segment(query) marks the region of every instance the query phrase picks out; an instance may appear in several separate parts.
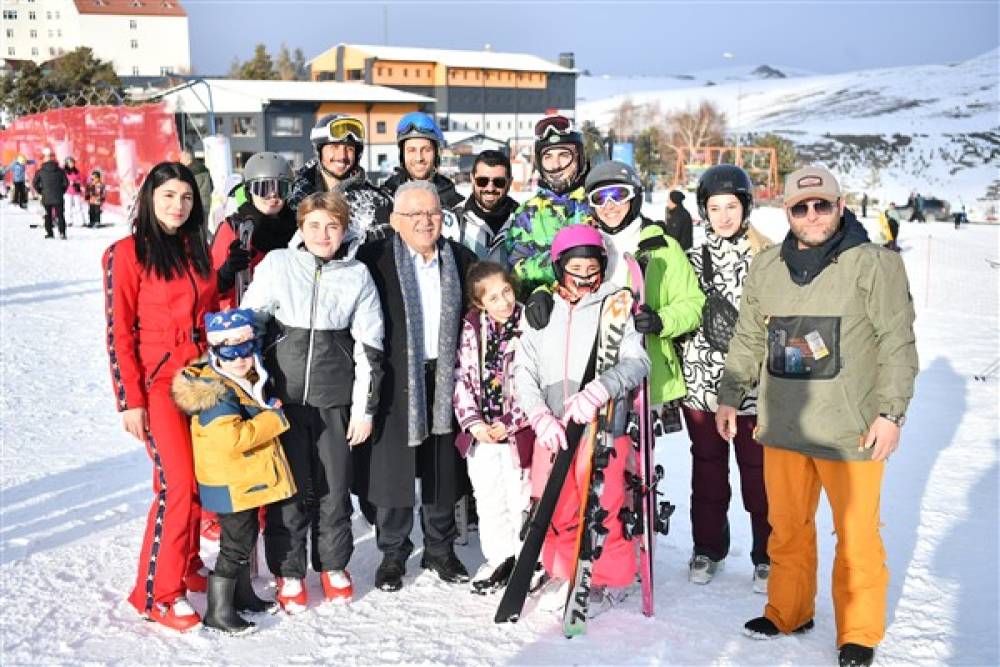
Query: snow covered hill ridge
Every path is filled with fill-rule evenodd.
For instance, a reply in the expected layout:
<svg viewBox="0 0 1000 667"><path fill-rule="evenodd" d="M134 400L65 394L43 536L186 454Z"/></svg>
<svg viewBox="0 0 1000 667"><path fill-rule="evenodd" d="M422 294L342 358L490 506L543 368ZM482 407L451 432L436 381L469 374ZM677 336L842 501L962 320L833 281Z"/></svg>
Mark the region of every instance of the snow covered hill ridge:
<svg viewBox="0 0 1000 667"><path fill-rule="evenodd" d="M706 72L685 82L682 78L664 79L665 85L659 90L643 90L642 78L618 80L618 91L598 99L602 85L581 78L577 115L580 122L590 120L606 132L617 108L627 99L636 105L652 104L667 114L708 100L726 113L730 127L744 136L772 131L794 142L804 159L825 163L840 176L846 189L866 192L885 202L904 200L911 190L950 200L954 209L964 205L984 217L1000 208L1000 182L996 166L1000 160L1000 106L998 92L1000 49L996 49L961 63L863 70L831 75L815 75L777 67L786 77L765 78L750 71L713 78ZM625 89L628 81L637 82L637 88Z"/></svg>

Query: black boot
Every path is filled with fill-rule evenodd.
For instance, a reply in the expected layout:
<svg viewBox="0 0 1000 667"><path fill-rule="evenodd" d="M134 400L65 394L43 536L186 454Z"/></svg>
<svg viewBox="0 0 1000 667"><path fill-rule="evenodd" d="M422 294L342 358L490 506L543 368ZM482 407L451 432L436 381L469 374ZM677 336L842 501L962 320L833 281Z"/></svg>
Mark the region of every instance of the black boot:
<svg viewBox="0 0 1000 667"><path fill-rule="evenodd" d="M471 587L474 594L484 595L496 592L506 586L509 580L515 565L515 556L510 556L487 577L473 581Z"/></svg>
<svg viewBox="0 0 1000 667"><path fill-rule="evenodd" d="M236 580L234 596L234 606L237 612L258 613L273 613L278 609L277 601L266 601L258 597L252 585L250 569L248 565L239 570Z"/></svg>
<svg viewBox="0 0 1000 667"><path fill-rule="evenodd" d="M247 621L238 615L234 606L234 597L237 580L222 577L213 574L208 577L207 608L203 623L206 627L229 634L241 634L253 630L256 625Z"/></svg>
<svg viewBox="0 0 1000 667"><path fill-rule="evenodd" d="M768 618L762 616L752 619L744 624L744 634L754 639L770 639L775 638L782 634L775 624ZM800 626L792 631L792 634L803 634L813 629L814 625L813 619L809 619Z"/></svg>
<svg viewBox="0 0 1000 667"><path fill-rule="evenodd" d="M871 665L874 657L874 648L852 643L846 643L840 647L839 656L839 667L867 667Z"/></svg>
<svg viewBox="0 0 1000 667"><path fill-rule="evenodd" d="M441 580L450 583L465 583L469 581L470 577L465 567L457 557L452 549L442 554L431 556L424 552L421 561L421 567L435 571Z"/></svg>

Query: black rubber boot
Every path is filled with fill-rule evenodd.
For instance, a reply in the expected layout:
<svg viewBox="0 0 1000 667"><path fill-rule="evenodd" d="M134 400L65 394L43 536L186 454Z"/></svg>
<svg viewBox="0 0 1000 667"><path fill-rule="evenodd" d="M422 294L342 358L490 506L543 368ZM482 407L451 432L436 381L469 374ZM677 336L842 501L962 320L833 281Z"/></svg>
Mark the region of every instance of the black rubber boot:
<svg viewBox="0 0 1000 667"><path fill-rule="evenodd" d="M839 648L839 667L867 667L872 664L874 655L874 648L852 643L846 643Z"/></svg>
<svg viewBox="0 0 1000 667"><path fill-rule="evenodd" d="M230 634L242 634L253 630L256 626L238 615L234 606L234 597L237 580L226 578L213 574L208 577L208 589L207 593L208 601L206 613L202 623L208 628Z"/></svg>
<svg viewBox="0 0 1000 667"><path fill-rule="evenodd" d="M234 598L234 606L237 612L256 613L273 613L278 609L277 601L267 601L258 597L252 585L250 568L247 566L240 569L236 579Z"/></svg>

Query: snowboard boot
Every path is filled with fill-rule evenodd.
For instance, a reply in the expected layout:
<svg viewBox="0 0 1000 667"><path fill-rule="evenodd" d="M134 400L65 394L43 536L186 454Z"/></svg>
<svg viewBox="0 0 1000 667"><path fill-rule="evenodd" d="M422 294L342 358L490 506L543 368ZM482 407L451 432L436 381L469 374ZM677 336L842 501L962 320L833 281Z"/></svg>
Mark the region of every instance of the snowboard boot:
<svg viewBox="0 0 1000 667"><path fill-rule="evenodd" d="M510 556L487 576L483 578L473 581L471 585L471 590L474 594L485 595L497 592L506 586L514 569L515 561L515 556Z"/></svg>
<svg viewBox="0 0 1000 667"><path fill-rule="evenodd" d="M874 648L852 643L846 643L840 647L839 654L839 667L867 667L872 664L874 655Z"/></svg>
<svg viewBox="0 0 1000 667"><path fill-rule="evenodd" d="M715 576L724 569L724 560L720 560L716 561L705 555L694 555L689 563L689 581L696 584L703 585L710 583Z"/></svg>
<svg viewBox="0 0 1000 667"><path fill-rule="evenodd" d="M773 639L783 634L771 620L763 616L749 620L744 626L744 634L753 639ZM801 635L813 629L814 625L813 619L810 619L804 623L791 633Z"/></svg>
<svg viewBox="0 0 1000 667"><path fill-rule="evenodd" d="M770 570L770 564L762 563L755 566L753 576L753 592L760 594L767 594L767 589Z"/></svg>
<svg viewBox="0 0 1000 667"><path fill-rule="evenodd" d="M221 577L212 573L208 579L208 600L206 614L203 622L205 627L228 634L243 634L253 630L255 625L239 616L234 605L234 598L237 580Z"/></svg>
<svg viewBox="0 0 1000 667"><path fill-rule="evenodd" d="M236 611L250 613L274 613L278 607L278 602L264 600L258 597L253 587L250 567L248 566L240 569L236 579L234 598L234 604Z"/></svg>

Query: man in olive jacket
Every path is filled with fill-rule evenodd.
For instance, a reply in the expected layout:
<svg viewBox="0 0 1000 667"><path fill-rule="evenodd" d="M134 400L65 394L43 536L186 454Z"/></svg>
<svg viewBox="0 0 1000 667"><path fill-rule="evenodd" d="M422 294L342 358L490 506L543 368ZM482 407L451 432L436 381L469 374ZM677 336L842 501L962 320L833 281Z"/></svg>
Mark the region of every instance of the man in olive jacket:
<svg viewBox="0 0 1000 667"><path fill-rule="evenodd" d="M898 254L869 242L865 231L845 207L839 185L831 173L822 167L805 167L786 177L784 206L791 229L783 244L764 251L754 260L744 287L740 313L719 388L718 431L726 440L736 433L736 408L749 390L759 383L758 424L754 437L765 445L764 474L769 506L771 570L765 614L746 623L746 632L757 639L812 629L815 602L817 558L815 516L821 487L830 501L838 541L833 568L833 596L841 665L868 665L884 634L888 572L879 526L880 489L886 460L896 450L918 367L913 328L915 315L904 265Z"/></svg>

